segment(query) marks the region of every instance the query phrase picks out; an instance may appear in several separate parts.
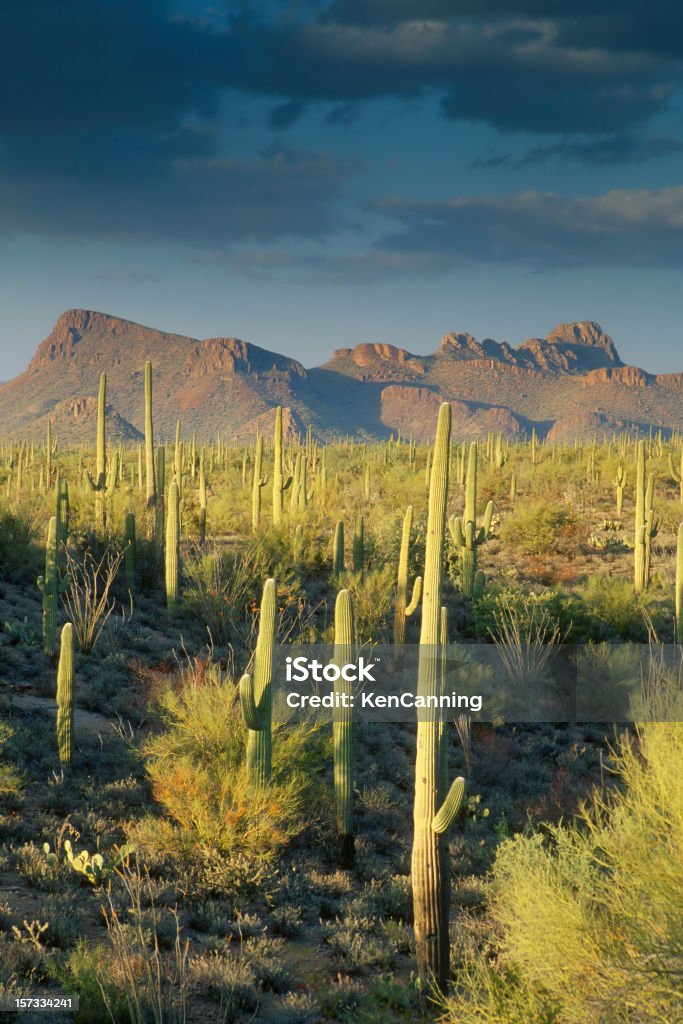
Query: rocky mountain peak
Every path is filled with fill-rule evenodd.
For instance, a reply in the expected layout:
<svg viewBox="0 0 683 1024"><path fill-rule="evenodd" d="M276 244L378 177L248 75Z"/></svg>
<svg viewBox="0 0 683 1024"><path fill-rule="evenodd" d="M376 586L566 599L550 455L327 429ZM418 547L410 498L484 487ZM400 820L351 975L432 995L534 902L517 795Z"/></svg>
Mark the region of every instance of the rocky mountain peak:
<svg viewBox="0 0 683 1024"><path fill-rule="evenodd" d="M612 338L606 334L600 324L589 320L576 322L559 324L548 334L545 340L551 344L568 345L575 346L580 345L603 350L610 362L615 365L622 365L621 361Z"/></svg>

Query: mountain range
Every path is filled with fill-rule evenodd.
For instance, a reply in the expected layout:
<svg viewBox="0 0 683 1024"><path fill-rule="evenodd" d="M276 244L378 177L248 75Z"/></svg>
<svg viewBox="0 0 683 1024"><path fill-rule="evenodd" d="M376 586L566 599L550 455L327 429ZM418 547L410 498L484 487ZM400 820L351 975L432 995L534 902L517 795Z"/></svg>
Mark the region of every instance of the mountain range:
<svg viewBox="0 0 683 1024"><path fill-rule="evenodd" d="M510 437L537 434L550 440L606 434L616 430L683 429L683 373L655 374L623 363L612 339L593 320L558 325L544 338L532 338L515 347L489 339L480 342L468 333L446 333L433 355L418 355L390 344L364 344L336 350L328 362L309 369L296 360L229 336L200 340L161 331L99 312L73 308L63 314L38 348L25 373L0 386L0 438L42 440L49 420L61 445L94 443L99 374L107 373L108 431L110 439L140 440L144 421L144 363L151 359L154 370L154 414L157 437L170 439L179 418L184 437L195 431L201 441L220 434L228 439L251 440L257 430L270 431L276 405L284 406L286 428L291 435L311 425L316 436L329 439L344 433L371 440L399 432L425 441L432 436L438 405L446 399L453 404L454 437L467 441L497 430Z"/></svg>

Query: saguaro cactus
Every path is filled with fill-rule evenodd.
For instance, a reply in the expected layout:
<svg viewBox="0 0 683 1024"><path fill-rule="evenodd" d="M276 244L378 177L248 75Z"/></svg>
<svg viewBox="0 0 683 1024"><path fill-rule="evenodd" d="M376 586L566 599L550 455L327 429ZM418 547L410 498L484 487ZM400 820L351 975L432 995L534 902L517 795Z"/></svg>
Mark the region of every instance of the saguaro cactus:
<svg viewBox="0 0 683 1024"><path fill-rule="evenodd" d="M200 456L199 469L199 543L203 545L205 543L206 533L207 505L207 492L204 457L203 449Z"/></svg>
<svg viewBox="0 0 683 1024"><path fill-rule="evenodd" d="M269 783L271 776L272 754L272 688L273 658L277 605L277 591L275 579L266 580L262 596L259 629L252 672L244 675L240 682L240 697L243 716L248 730L246 760L251 781L255 787L264 787Z"/></svg>
<svg viewBox="0 0 683 1024"><path fill-rule="evenodd" d="M338 574L344 572L344 525L343 520L338 520L336 524L333 545L333 573Z"/></svg>
<svg viewBox="0 0 683 1024"><path fill-rule="evenodd" d="M637 442L636 463L635 510L634 553L634 586L636 593L642 593L645 589L645 501L646 493L645 470L645 443L642 439Z"/></svg>
<svg viewBox="0 0 683 1024"><path fill-rule="evenodd" d="M683 503L683 444L681 447L679 469L675 468L672 454L670 451L668 457L670 473L674 482L679 484L680 501Z"/></svg>
<svg viewBox="0 0 683 1024"><path fill-rule="evenodd" d="M60 654L58 667L56 700L57 704L57 720L56 729L60 763L63 768L69 768L71 764L73 743L74 683L74 626L68 621L63 627L61 635Z"/></svg>
<svg viewBox="0 0 683 1024"><path fill-rule="evenodd" d="M449 869L445 834L457 811L464 781L456 779L448 794L446 737L441 712L428 703L417 727L414 814L414 838L412 856L412 879L416 951L419 974L425 984L432 979L445 991L449 966ZM444 640L441 610L441 600L451 420L451 407L446 403L440 407L430 482L418 673L418 694L423 697L439 697L444 685L441 658Z"/></svg>
<svg viewBox="0 0 683 1024"><path fill-rule="evenodd" d="M69 586L70 580L67 575L60 579L58 569L57 526L57 518L54 516L49 519L45 557L45 574L37 579L37 584L43 596L42 626L43 638L43 648L48 657L54 657L56 650L56 622L58 598Z"/></svg>
<svg viewBox="0 0 683 1024"><path fill-rule="evenodd" d="M413 614L419 604L422 584L422 578L417 576L414 583L411 600L408 604L408 574L410 543L413 518L413 505L407 507L403 525L397 578L394 623L394 644L399 645L404 645L406 636L406 618Z"/></svg>
<svg viewBox="0 0 683 1024"><path fill-rule="evenodd" d="M167 607L169 618L173 618L175 613L178 599L180 523L179 494L178 486L175 480L171 483L169 490L166 526L165 580Z"/></svg>
<svg viewBox="0 0 683 1024"><path fill-rule="evenodd" d="M679 525L677 539L676 574L675 581L675 631L676 643L683 644L683 522Z"/></svg>
<svg viewBox="0 0 683 1024"><path fill-rule="evenodd" d="M85 470L85 478L90 488L96 495L96 519L99 530L104 530L106 523L106 501L107 491L112 482L111 475L107 478L106 467L106 373L101 373L98 397L96 456L96 474L94 480L89 472Z"/></svg>
<svg viewBox="0 0 683 1024"><path fill-rule="evenodd" d="M493 511L493 502L489 501L485 511L483 525L477 530L476 519L477 444L473 441L470 446L468 459L465 504L463 517L452 516L449 522L449 527L453 540L460 552L462 568L462 590L466 597L474 596L478 546L485 542L489 535Z"/></svg>
<svg viewBox="0 0 683 1024"><path fill-rule="evenodd" d="M334 783L338 832L340 838L342 863L348 867L354 860L354 832L353 823L354 801L354 733L352 700L353 696L353 684L345 679L341 674L334 684L335 703L333 723L334 767ZM339 668L353 661L354 623L352 596L349 590L342 590L338 593L335 605L335 631L334 662Z"/></svg>
<svg viewBox="0 0 683 1024"><path fill-rule="evenodd" d="M152 363L148 360L145 365L145 457L146 479L146 499L148 507L155 507L157 495L155 477L153 423L152 388Z"/></svg>
<svg viewBox="0 0 683 1024"><path fill-rule="evenodd" d="M356 515L353 542L353 572L362 576L364 565L364 521L362 515Z"/></svg>
<svg viewBox="0 0 683 1024"><path fill-rule="evenodd" d="M126 585L131 594L135 591L136 571L136 524L134 512L129 511L125 516L124 527L124 565Z"/></svg>
<svg viewBox="0 0 683 1024"><path fill-rule="evenodd" d="M263 437L259 434L256 445L252 491L252 528L254 532L257 531L260 525L261 511L261 489L266 486L268 481L267 477L262 476L263 448Z"/></svg>
<svg viewBox="0 0 683 1024"><path fill-rule="evenodd" d="M655 481L654 474L649 474L645 500L645 526L644 530L645 538L645 563L644 567L645 583L645 588L649 587L651 574L652 541L657 535L659 531L659 520L655 520L654 509L654 487Z"/></svg>
<svg viewBox="0 0 683 1024"><path fill-rule="evenodd" d="M616 514L618 518L622 515L624 489L627 476L624 466L623 459L619 459L619 462L613 483L616 489Z"/></svg>
<svg viewBox="0 0 683 1024"><path fill-rule="evenodd" d="M273 497L273 525L279 525L282 520L284 493L291 484L292 480L291 476L284 478L283 469L282 410L282 406L276 408L274 435L274 458L272 499Z"/></svg>
<svg viewBox="0 0 683 1024"><path fill-rule="evenodd" d="M56 485L56 508L57 530L56 538L57 542L57 565L59 573L63 574L66 570L66 555L69 530L69 519L70 507L68 482L64 479L58 478Z"/></svg>

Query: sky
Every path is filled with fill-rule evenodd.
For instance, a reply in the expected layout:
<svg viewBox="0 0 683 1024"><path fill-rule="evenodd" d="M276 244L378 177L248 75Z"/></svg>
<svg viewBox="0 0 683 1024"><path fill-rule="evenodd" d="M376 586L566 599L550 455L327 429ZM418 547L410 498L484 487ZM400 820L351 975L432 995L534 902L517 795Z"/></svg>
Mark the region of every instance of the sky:
<svg viewBox="0 0 683 1024"><path fill-rule="evenodd" d="M385 341L421 354L434 351L444 333L460 330L514 344L547 334L557 322L596 319L614 339L624 360L656 372L683 371L683 6L667 0L345 0L284 2L173 0L3 0L0 17L0 381L20 373L63 310L83 306L193 337L235 336L315 365L326 361L336 347Z"/></svg>

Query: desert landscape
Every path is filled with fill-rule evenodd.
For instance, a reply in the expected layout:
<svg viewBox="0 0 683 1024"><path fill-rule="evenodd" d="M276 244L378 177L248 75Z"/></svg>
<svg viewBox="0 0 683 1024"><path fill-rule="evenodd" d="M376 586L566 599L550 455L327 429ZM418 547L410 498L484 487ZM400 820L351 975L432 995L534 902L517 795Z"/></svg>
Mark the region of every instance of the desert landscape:
<svg viewBox="0 0 683 1024"><path fill-rule="evenodd" d="M79 1009L54 1017L79 1021L263 1021L654 1022L680 1021L683 875L682 787L683 451L677 374L659 377L622 365L613 342L593 323L577 323L513 350L448 334L434 357L418 358L385 345L343 350L318 371L229 338L197 343L98 314L71 310L40 346L26 373L0 389L0 819L0 993L4 999L79 996ZM549 654L588 669L597 722L502 712L370 722L351 712L286 721L273 710L284 680L277 652L324 649L339 666L382 649L414 655L414 688L421 695L445 693L448 677L432 652L457 652L470 687L486 686L486 670L469 652L483 646L501 652L509 684L542 700L556 685ZM474 408L467 387L486 376L502 404ZM561 389L589 400L563 414L557 396ZM366 425L352 434L343 428L354 414ZM338 393L324 426L325 393ZM584 414L600 393L600 413ZM354 382L342 391L331 375Z"/></svg>

